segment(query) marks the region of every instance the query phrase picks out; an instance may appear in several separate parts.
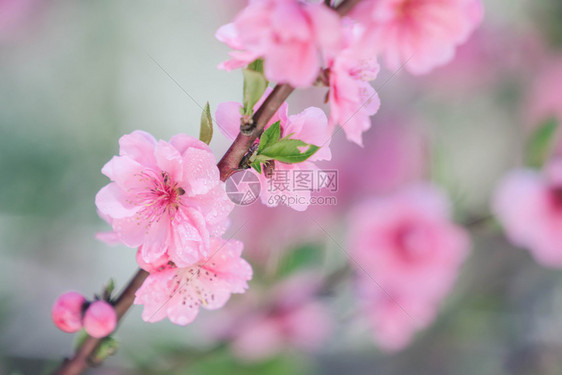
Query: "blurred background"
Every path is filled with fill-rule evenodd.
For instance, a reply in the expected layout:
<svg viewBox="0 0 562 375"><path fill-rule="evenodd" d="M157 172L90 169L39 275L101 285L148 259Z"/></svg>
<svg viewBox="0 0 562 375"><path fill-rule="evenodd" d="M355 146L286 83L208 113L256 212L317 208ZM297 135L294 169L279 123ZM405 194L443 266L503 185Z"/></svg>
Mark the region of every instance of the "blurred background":
<svg viewBox="0 0 562 375"><path fill-rule="evenodd" d="M486 20L466 45L459 48L454 62L420 78L384 70L374 83L383 103L362 149L345 141L342 131L332 141L333 160L321 166L339 171L338 205L311 207L305 214L253 205L236 209L231 234L245 242L245 256L256 270L247 295L235 295L223 311L202 311L195 323L181 328L166 321L150 324L142 322L139 306L131 309L115 336L120 342L119 352L91 374L309 374L518 374L562 374L562 272L537 265L527 251L510 246L495 225L471 225L474 245L453 292L444 303L435 322L402 351L390 353L378 349L357 309L349 276L343 271L346 218L350 208L361 199L385 193L419 178L430 178L448 191L453 201L456 218L465 223L489 216L489 201L495 185L504 172L520 163L523 142L530 130L555 113L562 114L562 3L558 0L484 0ZM228 48L214 39L215 29L231 20L244 1L159 1L115 2L0 0L0 345L0 374L46 374L60 359L72 353L73 336L55 329L49 313L54 299L66 289L93 295L112 277L121 288L136 269L134 249L107 246L94 238L95 233L108 228L95 212L94 194L109 181L100 172L102 165L118 152L118 137L139 128L165 140L181 131L197 137L201 107L208 100L213 112L219 102L241 99L242 78L240 72L217 71L216 65L227 58ZM261 352L253 350L273 323L262 313L288 295L299 306L279 306L286 330ZM315 88L293 94L288 112L296 113L311 105L324 107L325 89ZM211 145L218 159L230 144L217 130ZM249 330L261 326L255 336L239 337L232 327ZM237 233L239 222L248 223Z"/></svg>

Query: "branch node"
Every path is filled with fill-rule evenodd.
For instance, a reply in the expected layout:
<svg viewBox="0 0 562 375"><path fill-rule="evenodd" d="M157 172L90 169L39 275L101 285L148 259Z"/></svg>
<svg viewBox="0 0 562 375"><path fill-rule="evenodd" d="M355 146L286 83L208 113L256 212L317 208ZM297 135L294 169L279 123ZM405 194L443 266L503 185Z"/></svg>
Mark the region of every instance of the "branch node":
<svg viewBox="0 0 562 375"><path fill-rule="evenodd" d="M249 137L256 128L256 124L254 121L252 116L244 115L241 117L240 132L244 135Z"/></svg>

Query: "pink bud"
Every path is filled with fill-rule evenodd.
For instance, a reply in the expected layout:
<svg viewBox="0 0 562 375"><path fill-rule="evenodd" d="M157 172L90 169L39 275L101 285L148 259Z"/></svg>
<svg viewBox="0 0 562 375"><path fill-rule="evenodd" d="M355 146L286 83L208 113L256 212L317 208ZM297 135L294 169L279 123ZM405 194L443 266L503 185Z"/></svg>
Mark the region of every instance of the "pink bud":
<svg viewBox="0 0 562 375"><path fill-rule="evenodd" d="M86 301L85 297L79 293L71 291L63 294L57 298L52 309L52 319L56 327L65 332L72 333L78 331L82 326L81 316L82 314L82 307Z"/></svg>
<svg viewBox="0 0 562 375"><path fill-rule="evenodd" d="M107 336L115 330L117 323L117 316L113 307L105 301L94 301L87 309L84 315L83 324L84 324L84 328L89 335L96 338L101 338Z"/></svg>

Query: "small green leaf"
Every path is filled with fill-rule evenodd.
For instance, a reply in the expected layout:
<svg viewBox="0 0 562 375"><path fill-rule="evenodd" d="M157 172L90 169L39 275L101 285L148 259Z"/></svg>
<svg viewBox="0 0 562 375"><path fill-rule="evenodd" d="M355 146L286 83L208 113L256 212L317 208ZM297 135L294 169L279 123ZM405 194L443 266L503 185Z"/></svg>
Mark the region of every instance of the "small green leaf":
<svg viewBox="0 0 562 375"><path fill-rule="evenodd" d="M251 165L260 175L262 170L261 166L261 162L258 160L254 161Z"/></svg>
<svg viewBox="0 0 562 375"><path fill-rule="evenodd" d="M111 296L115 288L115 284L113 279L111 278L107 284L104 288L103 295L103 299L107 301L111 300Z"/></svg>
<svg viewBox="0 0 562 375"><path fill-rule="evenodd" d="M529 166L537 168L541 167L547 159L554 145L558 128L558 122L556 118L550 118L541 124L529 137L526 147L526 161Z"/></svg>
<svg viewBox="0 0 562 375"><path fill-rule="evenodd" d="M287 276L299 270L314 268L322 265L324 258L324 253L322 244L318 243L305 243L286 253L282 258L279 264L278 270L279 276Z"/></svg>
<svg viewBox="0 0 562 375"><path fill-rule="evenodd" d="M284 139L263 149L260 155L286 163L299 163L304 161L311 157L315 153L317 152L320 147L306 143L300 140L294 139ZM307 149L303 151L299 150L303 147L307 147Z"/></svg>
<svg viewBox="0 0 562 375"><path fill-rule="evenodd" d="M277 121L264 131L260 138L259 145L257 150L258 154L264 149L269 146L279 141L281 131L280 130L280 121Z"/></svg>
<svg viewBox="0 0 562 375"><path fill-rule="evenodd" d="M263 155L260 155L256 154L250 159L251 161L251 165L257 172L261 174L262 169L261 166L262 164L267 162L272 159Z"/></svg>
<svg viewBox="0 0 562 375"><path fill-rule="evenodd" d="M243 115L252 116L253 114L253 106L257 103L264 93L267 86L267 82L262 73L247 68L242 70L244 78L243 93L243 103L244 111Z"/></svg>
<svg viewBox="0 0 562 375"><path fill-rule="evenodd" d="M257 59L248 65L247 69L249 69L263 74L264 70L263 71L264 61L263 59Z"/></svg>
<svg viewBox="0 0 562 375"><path fill-rule="evenodd" d="M213 126L209 103L207 102L204 108L201 116L200 133L199 139L207 144L209 144L211 141L213 133Z"/></svg>
<svg viewBox="0 0 562 375"><path fill-rule="evenodd" d="M291 133L287 135L280 139L281 140L290 139L290 137L291 137L296 133L293 133L295 132Z"/></svg>
<svg viewBox="0 0 562 375"><path fill-rule="evenodd" d="M91 360L95 363L100 363L107 359L109 356L114 355L117 351L119 345L117 341L113 337L110 336L103 338L95 353L91 356Z"/></svg>

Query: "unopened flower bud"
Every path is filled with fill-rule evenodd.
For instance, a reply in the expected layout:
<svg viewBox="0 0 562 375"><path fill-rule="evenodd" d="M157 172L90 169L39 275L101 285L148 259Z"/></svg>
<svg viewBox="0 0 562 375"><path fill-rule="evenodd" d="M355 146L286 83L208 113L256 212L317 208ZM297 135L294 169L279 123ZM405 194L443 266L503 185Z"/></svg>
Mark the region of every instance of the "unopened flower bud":
<svg viewBox="0 0 562 375"><path fill-rule="evenodd" d="M65 332L72 333L81 329L82 325L82 309L86 301L85 297L80 294L81 293L71 291L63 294L57 298L52 309L52 319L56 327Z"/></svg>
<svg viewBox="0 0 562 375"><path fill-rule="evenodd" d="M100 300L92 303L87 309L84 315L83 324L84 324L84 328L89 335L96 338L101 338L109 335L115 330L117 323L117 315L112 305L105 301Z"/></svg>

